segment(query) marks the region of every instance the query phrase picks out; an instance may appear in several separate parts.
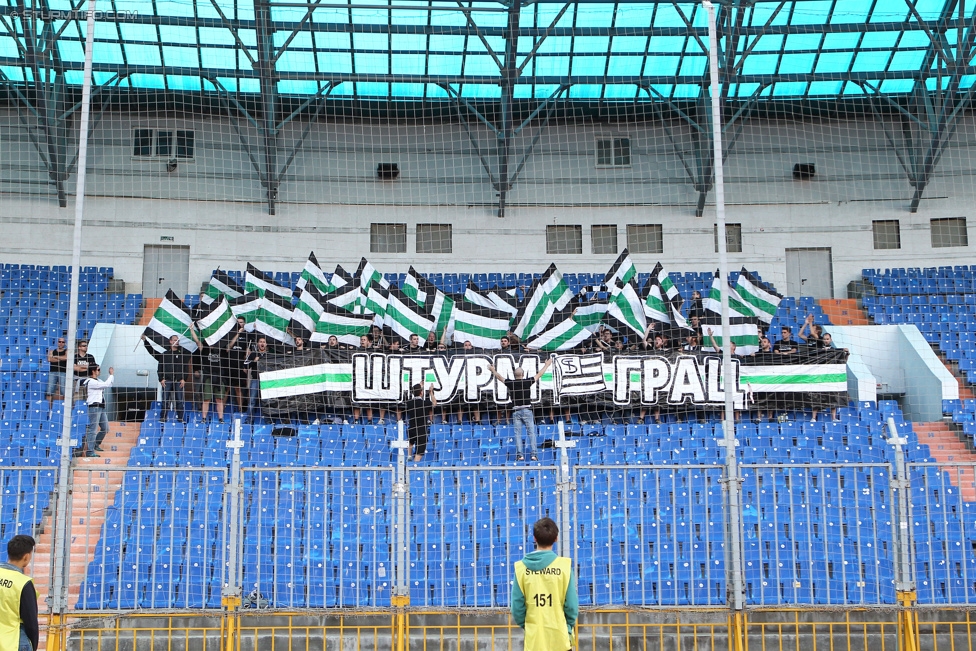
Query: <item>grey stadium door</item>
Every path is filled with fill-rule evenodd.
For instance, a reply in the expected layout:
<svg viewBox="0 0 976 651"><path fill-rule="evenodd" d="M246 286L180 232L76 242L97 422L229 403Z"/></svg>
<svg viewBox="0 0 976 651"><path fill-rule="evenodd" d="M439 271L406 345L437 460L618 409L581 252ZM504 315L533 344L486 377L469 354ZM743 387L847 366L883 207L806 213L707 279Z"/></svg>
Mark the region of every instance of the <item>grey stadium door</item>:
<svg viewBox="0 0 976 651"><path fill-rule="evenodd" d="M143 282L142 289L144 298L163 298L166 294L167 290L171 289L182 299L187 292L189 276L189 263L190 247L173 245L145 245L144 250Z"/></svg>
<svg viewBox="0 0 976 651"><path fill-rule="evenodd" d="M833 298L832 260L830 248L799 248L797 249L786 249L787 294L791 296L811 296L815 298Z"/></svg>

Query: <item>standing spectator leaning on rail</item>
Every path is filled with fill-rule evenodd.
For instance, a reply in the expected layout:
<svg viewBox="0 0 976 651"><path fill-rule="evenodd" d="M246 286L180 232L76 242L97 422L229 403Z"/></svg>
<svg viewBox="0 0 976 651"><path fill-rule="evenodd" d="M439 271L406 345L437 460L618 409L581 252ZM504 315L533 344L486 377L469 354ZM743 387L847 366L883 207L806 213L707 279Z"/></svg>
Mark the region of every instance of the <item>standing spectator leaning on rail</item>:
<svg viewBox="0 0 976 651"><path fill-rule="evenodd" d="M0 563L0 648L4 651L37 651L39 640L39 632L37 602L37 594L31 577L25 575L25 570L31 562L35 542L32 537L25 535L15 535L7 544L7 562Z"/></svg>
<svg viewBox="0 0 976 651"><path fill-rule="evenodd" d="M407 401L404 409L408 422L408 429L410 448L416 462L421 462L426 451L429 432L429 416L431 409L437 405L433 385L429 386L427 400L424 399L423 385L419 382L412 387L411 396Z"/></svg>
<svg viewBox="0 0 976 651"><path fill-rule="evenodd" d="M510 607L514 620L524 631L524 651L569 651L573 644L573 632L579 613L576 580L571 559L559 556L552 550L559 533L558 527L552 519L544 517L533 524L533 535L537 548L515 564L515 575L512 587Z"/></svg>
<svg viewBox="0 0 976 651"><path fill-rule="evenodd" d="M536 461L538 457L533 409L531 403L531 388L543 375L552 362L551 356L538 372L533 379L526 379L524 370L520 367L514 370L515 379L506 379L498 373L492 364L487 367L497 379L505 384L509 392L512 403L512 414L515 428L516 450L516 461L524 461L523 450L523 432L527 435L530 457L531 461Z"/></svg>

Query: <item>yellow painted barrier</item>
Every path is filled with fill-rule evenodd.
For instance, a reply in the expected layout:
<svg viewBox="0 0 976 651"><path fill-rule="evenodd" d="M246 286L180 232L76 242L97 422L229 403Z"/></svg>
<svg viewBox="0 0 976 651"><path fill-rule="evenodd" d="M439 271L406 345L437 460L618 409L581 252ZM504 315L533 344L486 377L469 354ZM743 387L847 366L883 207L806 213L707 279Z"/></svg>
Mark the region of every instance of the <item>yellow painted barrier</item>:
<svg viewBox="0 0 976 651"><path fill-rule="evenodd" d="M321 610L298 612L236 610L231 622L218 612L168 613L141 612L80 618L76 612L66 622L65 648L121 651L136 648L254 651L260 649L298 649L316 651L339 648L361 651L438 651L454 648L494 651L522 651L522 633L505 610L443 610L417 609L403 606L367 611ZM901 613L907 612L916 626L915 651L976 651L976 610L952 609L886 609L758 609L736 614L724 609L703 610L631 609L587 609L581 613L576 636L578 651L653 650L667 649L697 651L793 651L799 649L834 651L908 651L910 642L901 637L904 624Z"/></svg>

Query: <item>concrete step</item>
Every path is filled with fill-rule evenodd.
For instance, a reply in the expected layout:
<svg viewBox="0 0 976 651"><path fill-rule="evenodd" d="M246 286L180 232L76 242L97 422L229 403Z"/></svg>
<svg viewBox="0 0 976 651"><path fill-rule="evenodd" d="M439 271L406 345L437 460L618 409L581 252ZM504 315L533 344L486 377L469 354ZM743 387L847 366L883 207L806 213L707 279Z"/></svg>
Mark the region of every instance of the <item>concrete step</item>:
<svg viewBox="0 0 976 651"><path fill-rule="evenodd" d="M959 488L961 496L967 501L976 501L976 475L972 466L963 467L951 465L955 463L976 464L976 452L959 440L954 430L946 423L942 421L928 423L917 423L914 427L921 443L929 446L931 456L940 464L947 464L940 467L949 473L951 483Z"/></svg>
<svg viewBox="0 0 976 651"><path fill-rule="evenodd" d="M161 298L148 298L144 300L145 305L142 316L140 317L138 325L147 325L152 319L156 310L163 301Z"/></svg>
<svg viewBox="0 0 976 651"><path fill-rule="evenodd" d="M123 471L109 472L114 468L126 467L132 448L137 444L140 427L138 423L122 423L112 422L103 445L106 451L97 458L78 458L72 460L73 484L68 525L69 529L69 570L66 579L69 607L74 607L77 603L88 566L100 537L106 510L113 502L124 475ZM42 616L49 611L45 600L51 587L49 574L54 534L51 514L47 514L43 522L43 533L37 541L32 568L41 614L41 649L46 638L46 618ZM52 514L56 500L52 499Z"/></svg>
<svg viewBox="0 0 976 651"><path fill-rule="evenodd" d="M869 321L865 312L858 307L856 299L819 299L818 303L830 320L833 325L868 325Z"/></svg>
<svg viewBox="0 0 976 651"><path fill-rule="evenodd" d="M959 387L959 399L961 400L970 399L976 396L976 392L971 388L963 375L958 369L958 364L949 361L940 355L940 359L944 365L956 379Z"/></svg>

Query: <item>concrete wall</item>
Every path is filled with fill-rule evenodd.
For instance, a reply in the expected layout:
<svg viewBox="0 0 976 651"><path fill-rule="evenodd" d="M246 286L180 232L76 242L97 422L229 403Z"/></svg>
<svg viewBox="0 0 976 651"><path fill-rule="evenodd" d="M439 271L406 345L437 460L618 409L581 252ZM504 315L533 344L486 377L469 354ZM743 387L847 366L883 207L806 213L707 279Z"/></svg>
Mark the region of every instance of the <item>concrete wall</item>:
<svg viewBox="0 0 976 651"><path fill-rule="evenodd" d="M837 347L849 349L851 354L848 364L849 376L848 383L852 398L858 401L875 401L878 394L902 394L901 407L908 420L919 422L930 422L942 419L942 400L958 399L959 389L957 381L939 359L914 325L891 325L887 326L827 326ZM878 384L873 396L869 384L873 380Z"/></svg>
<svg viewBox="0 0 976 651"><path fill-rule="evenodd" d="M205 279L214 267L242 268L247 259L269 270L297 270L312 248L323 264L353 265L364 254L383 271L405 271L411 263L423 271L539 271L552 259L565 271L604 271L616 256L591 254L590 225L617 224L620 249L626 246L626 224L663 224L664 253L634 256L647 272L658 259L674 271L714 268L713 210L700 219L693 215L697 196L663 128L656 122L603 123L590 119L548 126L509 197L509 212L503 221L495 216L495 192L460 121L381 123L324 118L315 124L281 184L277 216L268 216L262 186L229 119L149 113L107 113L94 131L90 152L84 244L85 264L113 265L132 291L140 290L143 246L167 237L191 247L191 286ZM785 291L785 249L797 247L831 247L835 296L865 267L926 266L972 263L972 248L931 248L929 233L930 218L969 216L975 204L976 118L963 119L917 214L907 212L912 190L878 122L826 120L789 122L764 119L746 122L725 168L729 221L742 224L743 252L729 255L733 267L745 264ZM0 112L0 256L10 262L67 263L70 254L72 207L59 208L38 156L15 112ZM144 161L132 157L132 128L194 129L196 157L168 174L164 160ZM408 254L370 254L369 225L375 222L396 222L408 225ZM623 169L599 169L595 164L596 138L621 134L631 138L633 165ZM416 223L452 223L453 254L415 254ZM582 225L583 255L546 255L546 225ZM874 251L871 224L874 219L900 219L902 249ZM795 162L815 162L818 176L810 182L792 181L791 170ZM378 162L399 162L401 177L392 183L375 180ZM495 166L494 135L471 123L486 158ZM282 151L294 144L305 124L294 123L282 130ZM525 152L534 132L528 128L514 146L513 164ZM687 162L692 162L686 131L674 123L675 134ZM258 134L245 123L243 137L257 148Z"/></svg>

